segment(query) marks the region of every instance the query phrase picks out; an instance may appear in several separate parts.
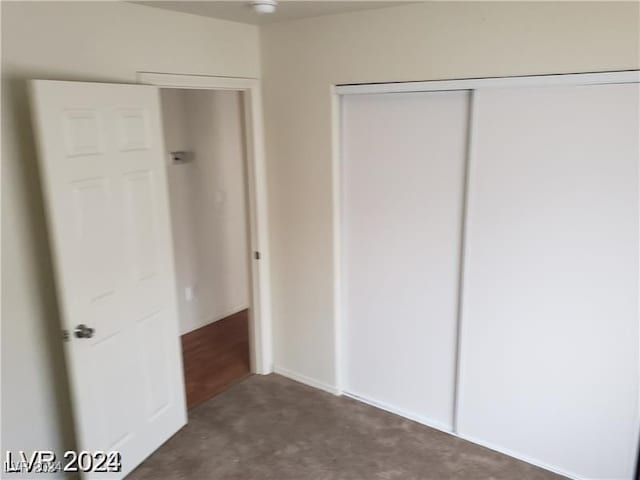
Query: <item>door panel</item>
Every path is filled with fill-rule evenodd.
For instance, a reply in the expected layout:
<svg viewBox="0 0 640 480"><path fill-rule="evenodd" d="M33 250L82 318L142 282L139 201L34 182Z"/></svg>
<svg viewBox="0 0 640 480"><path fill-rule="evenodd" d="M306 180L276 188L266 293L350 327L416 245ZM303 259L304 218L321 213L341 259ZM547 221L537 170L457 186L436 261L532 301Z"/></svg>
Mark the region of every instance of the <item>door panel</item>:
<svg viewBox="0 0 640 480"><path fill-rule="evenodd" d="M136 381L136 372L128 365L127 356L122 353L135 347L129 339L121 334L113 334L96 342L92 347L92 354L90 358L91 371L99 372L102 377L100 382L96 382L95 389L91 393L90 401L98 407L97 412L101 418L100 426L103 430L102 437L97 436L98 440L102 440L105 450L122 449L123 456L126 451L124 441L134 435L136 422L136 409L130 407L131 400L128 392L122 388L123 385L134 386ZM108 405L104 400L108 398ZM109 415L109 411L116 412Z"/></svg>
<svg viewBox="0 0 640 480"><path fill-rule="evenodd" d="M119 473L102 475L106 478L121 478L187 422L176 307L174 272L164 157L157 88L146 86L43 81L34 81L33 86L34 117L40 152L41 175L45 196L62 322L71 335L65 344L79 448L88 451L117 449L122 452L123 470ZM92 338L78 338L72 334L79 323L95 329ZM100 478L99 474L88 474L90 478Z"/></svg>
<svg viewBox="0 0 640 480"><path fill-rule="evenodd" d="M129 246L131 250L131 267L133 271L133 280L139 284L149 281L157 274L157 247L154 241L158 234L155 215L158 206L155 201L155 191L153 173L149 171L137 171L124 176L125 208L127 213L128 227L132 234Z"/></svg>
<svg viewBox="0 0 640 480"><path fill-rule="evenodd" d="M467 139L468 92L429 92L385 95L356 95L343 98L343 260L345 320L344 347L346 392L423 422L447 430L452 426L456 344L459 258L464 171Z"/></svg>
<svg viewBox="0 0 640 480"><path fill-rule="evenodd" d="M463 305L459 432L465 436L584 479L631 479L638 428L638 281L639 249L638 227L639 92L637 84L478 90L474 95L473 145L470 163Z"/></svg>
<svg viewBox="0 0 640 480"><path fill-rule="evenodd" d="M170 386L169 366L163 346L167 343L166 322L161 312L156 312L140 320L138 326L139 336L148 340L142 347L142 362L145 374L145 419L151 420L165 409L170 403L171 393L168 387Z"/></svg>

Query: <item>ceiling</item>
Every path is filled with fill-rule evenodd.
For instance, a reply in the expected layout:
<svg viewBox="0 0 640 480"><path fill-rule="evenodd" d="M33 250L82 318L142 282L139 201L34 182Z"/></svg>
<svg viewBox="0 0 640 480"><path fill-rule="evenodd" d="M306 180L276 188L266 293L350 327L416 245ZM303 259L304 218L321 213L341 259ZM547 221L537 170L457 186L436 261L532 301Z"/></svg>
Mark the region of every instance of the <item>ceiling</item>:
<svg viewBox="0 0 640 480"><path fill-rule="evenodd" d="M401 5L416 2L394 1L319 1L307 0L303 1L289 0L280 0L274 13L261 15L254 12L247 1L240 0L232 1L221 1L158 0L154 1L134 1L133 3L175 11L245 23L259 25L289 20L363 10L382 8Z"/></svg>

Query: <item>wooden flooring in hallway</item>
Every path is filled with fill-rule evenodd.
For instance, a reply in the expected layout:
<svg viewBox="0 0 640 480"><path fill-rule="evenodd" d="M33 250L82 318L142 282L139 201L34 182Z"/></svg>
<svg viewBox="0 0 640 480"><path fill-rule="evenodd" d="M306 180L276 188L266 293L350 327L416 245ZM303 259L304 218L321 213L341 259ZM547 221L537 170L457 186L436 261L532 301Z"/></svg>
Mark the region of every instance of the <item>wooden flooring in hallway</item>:
<svg viewBox="0 0 640 480"><path fill-rule="evenodd" d="M181 339L182 345L187 405L189 409L209 399L223 391L231 385L250 374L248 316L249 310L244 310L230 316L183 335Z"/></svg>

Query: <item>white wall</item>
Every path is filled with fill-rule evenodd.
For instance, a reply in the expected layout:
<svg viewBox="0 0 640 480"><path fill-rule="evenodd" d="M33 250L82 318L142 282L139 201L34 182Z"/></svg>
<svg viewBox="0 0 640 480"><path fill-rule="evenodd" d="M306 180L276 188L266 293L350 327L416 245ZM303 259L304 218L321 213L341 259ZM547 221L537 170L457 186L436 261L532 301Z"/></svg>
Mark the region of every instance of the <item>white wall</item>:
<svg viewBox="0 0 640 480"><path fill-rule="evenodd" d="M54 291L26 97L26 78L42 78L134 82L137 70L253 77L260 76L260 41L262 45L270 208L276 362L323 383L334 384L333 271L331 181L331 119L329 87L336 83L413 80L640 68L637 2L434 2L280 23L263 27L260 32L254 27L117 2L2 2L2 183L3 197L2 242L2 437L3 447L27 449L71 447L69 411L62 363Z"/></svg>
<svg viewBox="0 0 640 480"><path fill-rule="evenodd" d="M194 91L175 89L161 89L161 98L167 151L187 151L193 154L193 161L183 164L168 164L168 172L177 278L181 333L185 333L249 307L249 278L244 150L244 136L241 93L231 91ZM194 295L189 299L186 289L191 289Z"/></svg>
<svg viewBox="0 0 640 480"><path fill-rule="evenodd" d="M403 6L265 25L261 30L271 232L271 255L275 362L279 367L297 372L320 383L334 385L334 301L332 227L331 109L330 88L332 84L378 82L636 69L640 67L639 3L597 2L429 2Z"/></svg>
<svg viewBox="0 0 640 480"><path fill-rule="evenodd" d="M2 449L24 450L73 448L69 403L63 364L57 311L27 99L26 79L39 78L136 83L136 71L172 72L249 77L258 77L260 63L257 27L204 18L119 2L2 2L2 327L2 418L1 433Z"/></svg>

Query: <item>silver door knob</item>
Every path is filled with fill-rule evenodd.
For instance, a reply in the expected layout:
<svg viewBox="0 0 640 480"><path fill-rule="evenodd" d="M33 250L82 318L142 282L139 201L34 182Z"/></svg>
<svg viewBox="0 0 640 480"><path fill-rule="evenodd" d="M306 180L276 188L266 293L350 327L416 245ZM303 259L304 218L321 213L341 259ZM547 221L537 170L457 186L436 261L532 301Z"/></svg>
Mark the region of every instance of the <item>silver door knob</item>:
<svg viewBox="0 0 640 480"><path fill-rule="evenodd" d="M92 338L94 334L94 329L84 324L79 324L75 329L74 333L77 338Z"/></svg>

